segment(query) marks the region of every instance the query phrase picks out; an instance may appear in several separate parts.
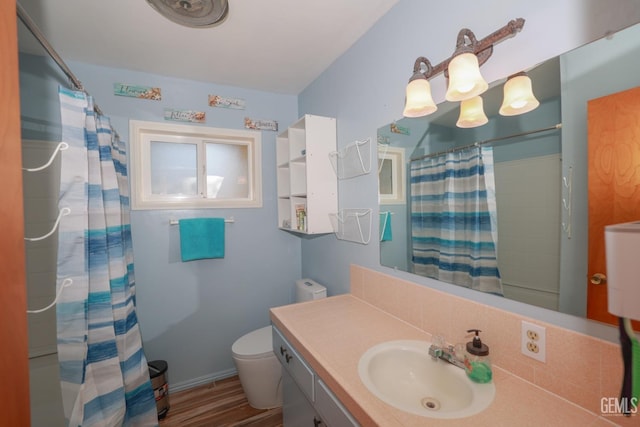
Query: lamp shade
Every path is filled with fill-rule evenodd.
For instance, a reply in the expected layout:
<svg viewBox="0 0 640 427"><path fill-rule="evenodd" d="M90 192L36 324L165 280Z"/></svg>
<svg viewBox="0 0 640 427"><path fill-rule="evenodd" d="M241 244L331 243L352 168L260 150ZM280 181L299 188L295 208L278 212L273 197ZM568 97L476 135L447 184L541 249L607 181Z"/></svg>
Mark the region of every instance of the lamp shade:
<svg viewBox="0 0 640 427"><path fill-rule="evenodd" d="M610 313L619 317L640 320L640 265L637 254L640 247L640 221L606 226L605 231L605 244L607 273L608 309Z"/></svg>
<svg viewBox="0 0 640 427"><path fill-rule="evenodd" d="M434 102L432 97L430 85L426 78L422 77L423 78L412 78L408 84L406 90L406 101L403 116L411 118L426 116L436 111L437 107Z"/></svg>
<svg viewBox="0 0 640 427"><path fill-rule="evenodd" d="M483 100L479 95L468 100L462 101L460 107L460 114L456 126L462 128L470 128L483 125L487 123L488 119L483 109Z"/></svg>
<svg viewBox="0 0 640 427"><path fill-rule="evenodd" d="M461 101L469 99L481 94L488 89L488 84L481 75L479 68L478 58L472 53L462 53L454 57L448 65L449 83L445 97L449 101Z"/></svg>
<svg viewBox="0 0 640 427"><path fill-rule="evenodd" d="M498 113L504 116L510 116L522 114L531 111L539 106L539 102L534 95L532 89L532 82L528 75L522 73L510 77L504 85L504 96L502 105Z"/></svg>

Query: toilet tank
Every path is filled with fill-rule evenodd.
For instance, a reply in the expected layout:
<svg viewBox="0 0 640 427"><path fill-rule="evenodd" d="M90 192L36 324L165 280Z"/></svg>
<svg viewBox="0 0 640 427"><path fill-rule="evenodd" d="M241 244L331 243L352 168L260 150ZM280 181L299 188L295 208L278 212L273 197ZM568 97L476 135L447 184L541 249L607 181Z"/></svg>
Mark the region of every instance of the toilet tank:
<svg viewBox="0 0 640 427"><path fill-rule="evenodd" d="M326 297L326 288L311 279L301 279L296 281L296 302L300 302L321 299Z"/></svg>

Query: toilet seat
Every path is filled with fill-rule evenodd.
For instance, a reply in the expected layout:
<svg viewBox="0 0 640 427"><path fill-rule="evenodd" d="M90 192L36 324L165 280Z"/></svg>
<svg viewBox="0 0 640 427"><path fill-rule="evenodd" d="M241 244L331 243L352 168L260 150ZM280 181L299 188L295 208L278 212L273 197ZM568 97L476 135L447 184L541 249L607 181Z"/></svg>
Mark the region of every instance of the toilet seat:
<svg viewBox="0 0 640 427"><path fill-rule="evenodd" d="M272 327L269 325L246 334L236 340L232 346L232 352L234 357L240 359L258 359L273 356L272 339Z"/></svg>

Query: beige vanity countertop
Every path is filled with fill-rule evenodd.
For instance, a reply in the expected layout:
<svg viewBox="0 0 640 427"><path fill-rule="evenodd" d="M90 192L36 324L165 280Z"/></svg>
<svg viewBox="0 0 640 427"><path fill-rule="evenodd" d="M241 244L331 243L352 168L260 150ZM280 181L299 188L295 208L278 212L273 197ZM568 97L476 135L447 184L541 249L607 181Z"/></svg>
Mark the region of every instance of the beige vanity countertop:
<svg viewBox="0 0 640 427"><path fill-rule="evenodd" d="M438 426L599 426L611 425L597 416L561 398L494 366L495 400L485 411L472 417L450 420L427 418L409 414L384 403L367 390L358 375L358 363L362 354L371 347L382 342L400 339L431 340L428 334L351 295L347 294L323 299L284 306L271 309L271 320L306 360L362 426L399 426L403 427L429 425Z"/></svg>

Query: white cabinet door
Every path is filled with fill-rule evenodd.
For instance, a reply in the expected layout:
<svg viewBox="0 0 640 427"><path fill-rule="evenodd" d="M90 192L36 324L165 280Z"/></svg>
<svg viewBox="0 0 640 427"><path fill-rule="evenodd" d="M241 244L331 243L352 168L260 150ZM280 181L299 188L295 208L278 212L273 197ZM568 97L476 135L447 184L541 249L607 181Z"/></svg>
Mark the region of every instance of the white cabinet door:
<svg viewBox="0 0 640 427"><path fill-rule="evenodd" d="M324 421L328 427L357 427L359 425L330 390L323 381L318 378L316 381L315 393L316 397L315 406Z"/></svg>
<svg viewBox="0 0 640 427"><path fill-rule="evenodd" d="M311 404L300 389L295 381L285 368L283 371L283 423L284 427L326 427L321 423L320 418Z"/></svg>
<svg viewBox="0 0 640 427"><path fill-rule="evenodd" d="M302 357L297 353L276 328L273 328L273 343L274 353L285 369L293 378L297 383L299 387L311 402L315 400L314 391L314 372L306 363Z"/></svg>

